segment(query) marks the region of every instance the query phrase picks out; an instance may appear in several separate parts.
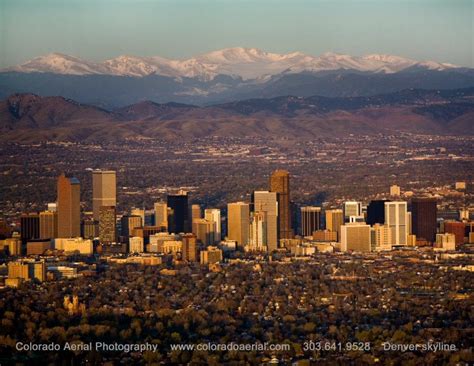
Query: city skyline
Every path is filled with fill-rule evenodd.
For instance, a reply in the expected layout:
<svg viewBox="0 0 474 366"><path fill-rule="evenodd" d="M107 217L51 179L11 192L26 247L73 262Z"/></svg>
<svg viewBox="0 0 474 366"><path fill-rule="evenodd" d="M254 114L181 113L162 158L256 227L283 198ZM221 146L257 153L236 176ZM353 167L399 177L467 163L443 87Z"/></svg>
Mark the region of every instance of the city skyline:
<svg viewBox="0 0 474 366"><path fill-rule="evenodd" d="M385 195L397 200L383 199L370 200L365 207L361 201L344 200L340 206L308 206L303 202L296 206L291 200L290 185L290 172L278 168L271 173L268 185L270 191L256 190L250 194L250 202L227 202L228 211L222 216L221 208L204 207L204 217L200 205L194 204L188 193L181 188L174 193L167 193L165 201L154 202L152 209L130 207L116 211L116 172L111 170L92 170L91 176L93 189L92 204L92 216L85 216L81 208L80 181L76 178L68 178L63 172L58 178L57 188L58 198L56 202L47 204L48 209L40 212L28 211L21 214L21 238L24 245L29 240L43 240L42 248L47 249L43 241L58 238L81 238L97 240L102 244L131 243L136 229L142 228L142 235L147 230L151 233L167 232L172 235L191 233L195 234L199 243L207 245L219 245L222 240L233 240L240 249L272 252L284 246L285 240L312 237L335 243L339 242L343 250L356 249L370 252L379 247L384 251L391 247L424 245L433 245L438 242L438 235L443 233L439 227L436 196L416 195L405 201L400 199L401 191L399 186L393 184ZM455 221L447 220L445 232L456 235L456 244L462 244L463 240ZM469 210L459 206L459 220L469 220ZM349 231L355 231L354 243L350 243ZM221 230L225 218L227 231ZM359 230L365 230L361 239ZM99 205L98 197L103 200ZM153 212L153 219L148 217ZM456 185L463 186L458 181ZM322 221L323 213L326 219Z"/></svg>
<svg viewBox="0 0 474 366"><path fill-rule="evenodd" d="M257 365L261 366L356 365L466 365L472 363L474 277L474 0L0 0L0 364L127 365Z"/></svg>

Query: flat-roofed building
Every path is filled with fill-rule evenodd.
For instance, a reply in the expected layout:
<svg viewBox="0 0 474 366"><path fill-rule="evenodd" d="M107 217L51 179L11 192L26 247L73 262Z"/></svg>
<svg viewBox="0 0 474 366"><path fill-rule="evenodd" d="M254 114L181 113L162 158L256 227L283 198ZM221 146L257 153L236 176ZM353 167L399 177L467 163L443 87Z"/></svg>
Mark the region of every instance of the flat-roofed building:
<svg viewBox="0 0 474 366"><path fill-rule="evenodd" d="M40 239L54 239L58 235L58 229L57 212L51 211L44 211L39 213Z"/></svg>
<svg viewBox="0 0 474 366"><path fill-rule="evenodd" d="M205 211L204 218L209 221L213 223L212 233L211 238L211 243L209 244L217 244L221 241L222 237L221 222L221 213L220 209L205 209Z"/></svg>
<svg viewBox="0 0 474 366"><path fill-rule="evenodd" d="M41 282L46 281L46 269L44 261L17 261L13 262L8 262L8 277L12 279L15 278L20 278L24 280L37 280Z"/></svg>
<svg viewBox="0 0 474 366"><path fill-rule="evenodd" d="M312 233L313 239L314 241L329 242L336 242L337 240L337 232L333 231L325 230L317 230Z"/></svg>
<svg viewBox="0 0 474 366"><path fill-rule="evenodd" d="M408 227L407 202L401 201L394 201L392 202L385 202L385 224L389 226L391 232L390 234L392 245L407 245Z"/></svg>
<svg viewBox="0 0 474 366"><path fill-rule="evenodd" d="M63 238L72 238L80 236L80 209L80 184L78 179L73 177L67 177L64 173L58 178L57 187L57 204L58 226L58 237Z"/></svg>
<svg viewBox="0 0 474 366"><path fill-rule="evenodd" d="M98 170L94 170L92 173L93 204L93 216L94 220L99 221L100 219L100 208L103 206L116 206L116 171Z"/></svg>
<svg viewBox="0 0 474 366"><path fill-rule="evenodd" d="M210 245L214 243L214 236L215 222L205 219L195 219L193 223L193 233L202 244L206 245Z"/></svg>
<svg viewBox="0 0 474 366"><path fill-rule="evenodd" d="M330 231L337 232L337 237L339 241L340 239L340 235L341 229L340 229L344 222L343 210L341 209L330 209L325 211L326 225L326 229Z"/></svg>
<svg viewBox="0 0 474 366"><path fill-rule="evenodd" d="M253 202L254 212L264 213L265 215L266 230L265 231L266 236L265 241L267 248L268 252L272 252L278 248L278 211L277 194L276 192L262 191L255 191L252 196Z"/></svg>
<svg viewBox="0 0 474 366"><path fill-rule="evenodd" d="M221 262L223 258L223 254L221 250L214 246L209 246L206 248L207 249L200 252L200 263L205 265L207 264L211 264Z"/></svg>
<svg viewBox="0 0 474 366"><path fill-rule="evenodd" d="M135 215L123 215L121 219L121 234L123 237L127 237L131 236L134 229L142 227L143 225L141 216Z"/></svg>
<svg viewBox="0 0 474 366"><path fill-rule="evenodd" d="M456 245L460 245L464 243L465 234L465 230L466 224L462 222L452 221L445 221L444 224L444 232L446 233L450 233L455 235Z"/></svg>
<svg viewBox="0 0 474 366"><path fill-rule="evenodd" d="M159 202L155 202L154 206L155 226L160 226L165 228L165 231L168 231L168 207L166 202L161 201Z"/></svg>
<svg viewBox="0 0 474 366"><path fill-rule="evenodd" d="M249 238L250 212L250 206L248 203L240 202L233 203L228 204L227 226L228 224L227 236L228 240L234 240L237 242L237 246L244 248L247 244L248 246Z"/></svg>
<svg viewBox="0 0 474 366"><path fill-rule="evenodd" d="M348 251L371 252L371 243L370 226L366 224L358 223L347 223L341 226L341 251Z"/></svg>
<svg viewBox="0 0 474 366"><path fill-rule="evenodd" d="M182 243L182 260L185 261L191 262L195 262L199 261L197 242L197 237L193 234L186 234L181 237Z"/></svg>
<svg viewBox="0 0 474 366"><path fill-rule="evenodd" d="M34 239L40 239L40 221L38 213L26 213L21 215L20 220L20 233L23 243L25 243L29 240Z"/></svg>
<svg viewBox="0 0 474 366"><path fill-rule="evenodd" d="M40 239L36 240L31 240L27 242L26 247L27 255L42 255L52 248L51 241L52 240L45 240Z"/></svg>
<svg viewBox="0 0 474 366"><path fill-rule="evenodd" d="M144 251L144 239L141 237L130 237L129 240L129 252L132 253L143 253Z"/></svg>
<svg viewBox="0 0 474 366"><path fill-rule="evenodd" d="M411 222L412 232L416 235L418 239L424 239L430 243L435 242L437 230L437 202L436 198L413 198L411 202Z"/></svg>
<svg viewBox="0 0 474 366"><path fill-rule="evenodd" d="M116 211L115 206L101 206L99 209L99 237L100 243L108 244L113 243L117 241L116 226Z"/></svg>
<svg viewBox="0 0 474 366"><path fill-rule="evenodd" d="M344 220L345 222L349 222L351 216L358 216L356 217L362 216L362 204L361 202L351 201L348 201L344 202Z"/></svg>
<svg viewBox="0 0 474 366"><path fill-rule="evenodd" d="M62 251L66 253L73 253L77 252L84 255L93 255L93 245L92 240L88 239L83 239L79 237L77 238L56 238L54 241L54 249Z"/></svg>
<svg viewBox="0 0 474 366"><path fill-rule="evenodd" d="M277 210L277 237L276 242L277 244L279 239L287 239L292 237L293 233L291 225L290 196L290 176L288 171L282 169L273 171L270 177L269 191L277 193L277 203L278 201ZM273 241L270 245L273 250Z"/></svg>
<svg viewBox="0 0 474 366"><path fill-rule="evenodd" d="M307 206L305 207L301 207L301 235L305 237L313 235L313 232L318 231L321 227L321 207L311 206Z"/></svg>
<svg viewBox="0 0 474 366"><path fill-rule="evenodd" d="M437 234L436 237L436 247L445 250L453 251L456 250L456 238L454 234L449 233L446 233L442 234Z"/></svg>
<svg viewBox="0 0 474 366"><path fill-rule="evenodd" d="M391 231L388 225L376 223L371 229L371 251L378 251L391 250L392 247L391 242L392 244L391 235Z"/></svg>

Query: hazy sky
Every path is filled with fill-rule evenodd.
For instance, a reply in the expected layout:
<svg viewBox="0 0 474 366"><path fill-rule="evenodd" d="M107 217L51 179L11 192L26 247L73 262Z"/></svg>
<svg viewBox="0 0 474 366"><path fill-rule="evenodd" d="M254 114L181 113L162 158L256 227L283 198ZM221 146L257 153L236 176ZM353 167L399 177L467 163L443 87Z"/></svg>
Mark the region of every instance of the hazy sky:
<svg viewBox="0 0 474 366"><path fill-rule="evenodd" d="M221 48L239 46L260 48L268 51L282 53L298 51L316 55L329 51L358 55L373 53L387 53L423 60L427 59L474 67L474 0L325 0L285 0L249 0L167 0L163 1L141 0L0 0L0 67L10 66L50 52L59 52L98 61L124 54L143 56L158 55L171 58L183 58Z"/></svg>

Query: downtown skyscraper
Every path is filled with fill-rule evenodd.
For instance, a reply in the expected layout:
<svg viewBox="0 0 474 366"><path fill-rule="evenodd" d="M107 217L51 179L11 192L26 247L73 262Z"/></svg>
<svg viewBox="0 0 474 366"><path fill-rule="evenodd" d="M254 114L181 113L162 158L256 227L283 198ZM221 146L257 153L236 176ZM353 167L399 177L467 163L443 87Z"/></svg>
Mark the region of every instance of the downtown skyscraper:
<svg viewBox="0 0 474 366"><path fill-rule="evenodd" d="M93 205L93 216L94 220L98 221L100 213L100 207L105 206L116 206L116 172L114 171L96 170L92 172Z"/></svg>
<svg viewBox="0 0 474 366"><path fill-rule="evenodd" d="M408 225L407 202L401 201L395 201L391 202L385 202L385 223L389 228L391 237L392 245L407 245Z"/></svg>
<svg viewBox="0 0 474 366"><path fill-rule="evenodd" d="M265 222L265 240L263 240L267 247L269 252L275 251L278 247L278 211L277 192L261 191L255 191L252 196L253 204L254 214L262 214L263 219Z"/></svg>
<svg viewBox="0 0 474 366"><path fill-rule="evenodd" d="M412 222L412 231L418 239L423 239L431 243L436 242L437 224L437 202L436 198L413 198L411 202Z"/></svg>
<svg viewBox="0 0 474 366"><path fill-rule="evenodd" d="M58 225L58 238L65 238L78 237L81 235L80 224L80 184L78 179L73 177L67 177L64 173L59 176L57 183L57 203Z"/></svg>
<svg viewBox="0 0 474 366"><path fill-rule="evenodd" d="M248 203L240 202L233 203L228 203L227 208L227 238L230 240L235 240L238 246L243 247L247 245L249 241L249 231L250 217L249 219L250 212Z"/></svg>
<svg viewBox="0 0 474 366"><path fill-rule="evenodd" d="M167 206L170 210L169 220L168 225L168 231L171 233L180 233L189 231L191 226L189 220L188 200L188 196L187 192L181 191L177 194L173 195L167 195Z"/></svg>
<svg viewBox="0 0 474 366"><path fill-rule="evenodd" d="M291 226L290 197L290 179L289 172L285 170L275 170L270 177L270 192L274 192L277 193L278 209L278 239L287 239L293 237L293 232Z"/></svg>

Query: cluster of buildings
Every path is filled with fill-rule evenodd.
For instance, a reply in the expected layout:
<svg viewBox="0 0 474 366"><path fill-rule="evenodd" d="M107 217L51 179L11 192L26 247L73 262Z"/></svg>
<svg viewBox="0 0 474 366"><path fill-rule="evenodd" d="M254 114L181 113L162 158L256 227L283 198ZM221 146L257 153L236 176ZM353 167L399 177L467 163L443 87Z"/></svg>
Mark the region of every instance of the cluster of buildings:
<svg viewBox="0 0 474 366"><path fill-rule="evenodd" d="M117 188L115 171L93 170L92 175L92 212L81 212L80 183L76 178L61 174L57 181L57 201L48 205L46 211L21 215L19 230L0 242L0 249L15 257L67 254L115 256L121 254L129 257L121 260L126 263L161 264L164 256L176 261L197 262L208 265L221 262L226 252L238 250L249 253L289 253L299 256L311 255L316 252L348 251L365 252L384 251L402 247L430 246L437 250L455 250L464 244L474 242L474 223L469 220L469 211L461 210L459 219L445 221L438 218L436 197L413 197L409 203L400 199L400 187L392 185L388 199L371 200L366 207L362 202L346 201L342 207L326 208L315 206L297 207L290 199L290 174L284 170L276 170L270 176L268 190L253 191L250 202L230 202L223 211L217 208L202 209L200 205L191 203L189 194L182 190L167 196L165 201L156 202L152 210L135 208L119 214L117 210ZM21 260L9 263L9 279L19 278L45 280L45 263ZM64 268L61 272L65 277L74 275Z"/></svg>

